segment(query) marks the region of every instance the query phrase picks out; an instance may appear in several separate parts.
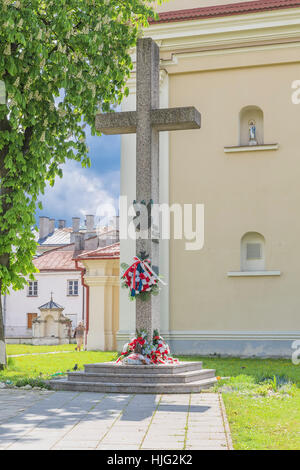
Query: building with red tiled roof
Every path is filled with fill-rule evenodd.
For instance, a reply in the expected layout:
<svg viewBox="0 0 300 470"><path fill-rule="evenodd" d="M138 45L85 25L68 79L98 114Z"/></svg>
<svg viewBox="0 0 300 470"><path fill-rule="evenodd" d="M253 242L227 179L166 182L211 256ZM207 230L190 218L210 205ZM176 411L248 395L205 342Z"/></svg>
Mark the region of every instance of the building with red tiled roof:
<svg viewBox="0 0 300 470"><path fill-rule="evenodd" d="M8 342L15 342L17 337L20 342L30 342L32 338L32 323L37 317L39 313L39 306L49 300L52 292L58 304L64 305L64 315L71 320L74 327L84 316L84 306L85 296L84 287L82 286L80 265L76 266L74 258L77 254L74 243L63 247L46 251L45 253L34 259L34 265L40 271L35 276L35 281L29 281L29 285L25 289L18 291L12 291L6 297L6 306L5 333ZM51 338L48 338L39 344L52 344Z"/></svg>
<svg viewBox="0 0 300 470"><path fill-rule="evenodd" d="M120 251L119 243L103 247L96 247L99 241L96 236L84 241L87 249L78 249L74 243L46 251L34 260L34 265L40 271L35 274L35 281L29 281L29 286L23 290L16 292L12 291L10 295L6 297L6 319L5 324L7 342L34 342L34 344L55 344L56 339L45 337L32 339L32 324L39 314L39 306L54 294L57 303L64 306L64 316L72 321L73 327L77 325L78 321L83 320L87 325L87 334L89 330L90 288L84 281L87 265L82 260L102 260L115 262L119 263ZM118 297L116 288L116 297Z"/></svg>
<svg viewBox="0 0 300 470"><path fill-rule="evenodd" d="M78 270L75 266L74 257L74 243L67 246L70 250L60 248L47 251L42 255L35 259L34 260L34 264L37 269L41 272L58 272L62 271L67 272L77 271Z"/></svg>
<svg viewBox="0 0 300 470"><path fill-rule="evenodd" d="M177 10L173 10L159 13L159 20L150 20L150 24L160 23L164 23L194 20L199 19L204 19L235 15L248 14L277 10L295 8L300 8L300 0L253 0L251 1L237 2L233 3L229 2L224 4L219 4L211 6L202 6L198 8L190 8ZM198 3L202 5L203 1ZM172 4L171 2L170 7L171 9Z"/></svg>
<svg viewBox="0 0 300 470"><path fill-rule="evenodd" d="M96 250L88 251L84 251L79 255L78 256L78 260L102 259L119 259L120 257L120 242L104 247L97 248Z"/></svg>

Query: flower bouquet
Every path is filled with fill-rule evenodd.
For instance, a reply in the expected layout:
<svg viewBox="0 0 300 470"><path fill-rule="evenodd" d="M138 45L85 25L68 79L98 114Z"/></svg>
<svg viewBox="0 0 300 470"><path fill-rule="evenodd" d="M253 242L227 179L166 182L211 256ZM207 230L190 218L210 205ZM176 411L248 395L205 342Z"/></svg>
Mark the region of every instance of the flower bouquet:
<svg viewBox="0 0 300 470"><path fill-rule="evenodd" d="M148 336L146 331L143 330L139 332L137 331L136 337L132 338L130 342L125 345L120 357L115 361L119 364L136 365L156 365L179 364L178 360L173 358L170 354L170 349L168 345L160 335L157 330L154 331L152 343L148 341Z"/></svg>
<svg viewBox="0 0 300 470"><path fill-rule="evenodd" d="M158 277L151 267L151 263L149 259L142 260L136 256L134 259L134 263L130 266L125 263L122 263L121 266L123 270L123 274L121 275L122 287L129 289L129 296L130 300L133 300L139 295L141 299L145 301L149 299L150 295L159 295L159 282L163 283L159 276Z"/></svg>

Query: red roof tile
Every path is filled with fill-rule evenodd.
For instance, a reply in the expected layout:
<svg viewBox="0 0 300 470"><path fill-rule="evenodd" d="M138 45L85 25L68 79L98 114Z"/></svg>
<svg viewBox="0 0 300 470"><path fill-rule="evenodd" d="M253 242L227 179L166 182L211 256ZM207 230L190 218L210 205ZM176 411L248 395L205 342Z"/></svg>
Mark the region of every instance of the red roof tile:
<svg viewBox="0 0 300 470"><path fill-rule="evenodd" d="M67 251L61 248L56 249L52 250L46 252L42 255L38 257L33 260L34 265L41 271L79 271L79 269L76 269L74 258L74 251L71 249ZM70 245L71 247L75 245Z"/></svg>
<svg viewBox="0 0 300 470"><path fill-rule="evenodd" d="M119 259L120 257L120 243L115 243L115 244L97 249L92 251L86 251L78 255L78 260L91 259Z"/></svg>
<svg viewBox="0 0 300 470"><path fill-rule="evenodd" d="M233 15L255 13L265 11L280 9L300 7L300 0L256 0L258 1L236 3L232 4L221 5L174 11L164 12L159 14L159 20L157 21L150 19L150 23L174 22L208 18L213 17L217 17Z"/></svg>

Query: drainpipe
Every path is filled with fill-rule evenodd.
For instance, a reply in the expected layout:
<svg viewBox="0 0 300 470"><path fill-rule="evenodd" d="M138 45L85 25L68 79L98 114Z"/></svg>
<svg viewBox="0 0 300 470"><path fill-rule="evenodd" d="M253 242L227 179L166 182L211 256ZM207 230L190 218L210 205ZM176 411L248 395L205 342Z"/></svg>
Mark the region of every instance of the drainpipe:
<svg viewBox="0 0 300 470"><path fill-rule="evenodd" d="M82 286L82 320L85 324L85 288L86 287Z"/></svg>
<svg viewBox="0 0 300 470"><path fill-rule="evenodd" d="M6 331L6 319L7 303L7 294L4 294L3 303L3 316L4 330L4 334L6 334L5 329Z"/></svg>
<svg viewBox="0 0 300 470"><path fill-rule="evenodd" d="M81 272L81 278L82 284L86 289L86 328L85 343L85 347L87 344L87 337L89 330L89 287L86 283L85 285L84 276L84 275L86 271L85 268L78 266L78 260L75 259L75 263L76 269L80 270Z"/></svg>

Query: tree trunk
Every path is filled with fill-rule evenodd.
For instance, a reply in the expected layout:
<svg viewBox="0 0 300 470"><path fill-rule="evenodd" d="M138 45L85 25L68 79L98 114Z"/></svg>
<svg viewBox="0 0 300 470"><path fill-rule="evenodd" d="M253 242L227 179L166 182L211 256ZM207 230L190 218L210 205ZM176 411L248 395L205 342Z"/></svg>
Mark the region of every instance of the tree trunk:
<svg viewBox="0 0 300 470"><path fill-rule="evenodd" d="M4 326L4 322L2 306L2 305L1 284L0 282L0 370L4 369L6 365L6 349L5 345Z"/></svg>

